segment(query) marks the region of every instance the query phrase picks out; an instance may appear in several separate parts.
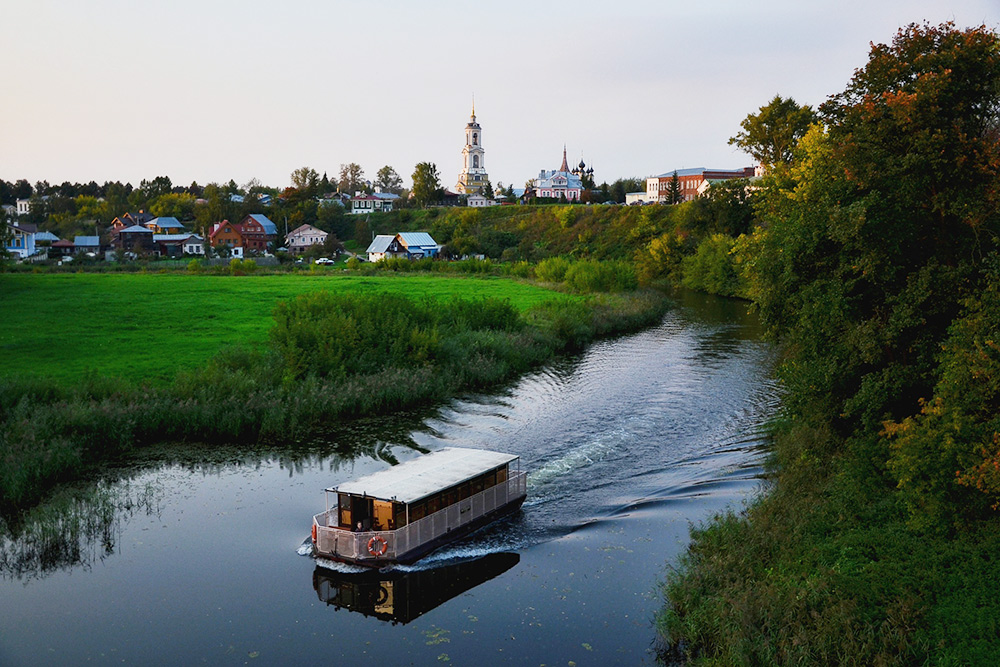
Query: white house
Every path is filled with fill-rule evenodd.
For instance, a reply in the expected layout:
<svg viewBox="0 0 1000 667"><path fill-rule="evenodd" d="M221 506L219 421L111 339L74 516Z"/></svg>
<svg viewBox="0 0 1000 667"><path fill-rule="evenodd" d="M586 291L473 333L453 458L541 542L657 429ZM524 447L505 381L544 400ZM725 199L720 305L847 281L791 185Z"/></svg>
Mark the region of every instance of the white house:
<svg viewBox="0 0 1000 667"><path fill-rule="evenodd" d="M376 212L390 212L394 209L392 199L376 195L370 195L358 193L350 199L351 208L350 214L362 214Z"/></svg>
<svg viewBox="0 0 1000 667"><path fill-rule="evenodd" d="M300 254L306 251L310 247L314 245L322 245L328 236L328 233L309 224L303 224L288 234L285 239L285 243L290 252L294 254Z"/></svg>
<svg viewBox="0 0 1000 667"><path fill-rule="evenodd" d="M18 216L26 215L30 214L30 199L17 199L16 202L16 211Z"/></svg>
<svg viewBox="0 0 1000 667"><path fill-rule="evenodd" d="M487 207L499 205L496 201L488 198L481 194L476 193L467 197L467 205L474 208Z"/></svg>
<svg viewBox="0 0 1000 667"><path fill-rule="evenodd" d="M376 262L388 257L398 257L405 256L405 252L395 235L377 235L366 250L369 262Z"/></svg>
<svg viewBox="0 0 1000 667"><path fill-rule="evenodd" d="M197 234L190 234L182 243L183 253L191 255L204 255L204 238Z"/></svg>

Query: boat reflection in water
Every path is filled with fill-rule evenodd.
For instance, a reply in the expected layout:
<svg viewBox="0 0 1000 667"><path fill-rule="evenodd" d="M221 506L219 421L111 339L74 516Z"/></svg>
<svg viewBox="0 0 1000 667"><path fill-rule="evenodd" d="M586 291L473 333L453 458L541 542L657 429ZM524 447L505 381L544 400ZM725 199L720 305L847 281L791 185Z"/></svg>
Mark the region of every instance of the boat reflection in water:
<svg viewBox="0 0 1000 667"><path fill-rule="evenodd" d="M407 623L453 598L509 570L519 562L520 556L515 553L494 553L483 557L430 569L373 571L361 573L343 573L317 566L313 574L313 586L320 600L339 609L343 608L394 623Z"/></svg>

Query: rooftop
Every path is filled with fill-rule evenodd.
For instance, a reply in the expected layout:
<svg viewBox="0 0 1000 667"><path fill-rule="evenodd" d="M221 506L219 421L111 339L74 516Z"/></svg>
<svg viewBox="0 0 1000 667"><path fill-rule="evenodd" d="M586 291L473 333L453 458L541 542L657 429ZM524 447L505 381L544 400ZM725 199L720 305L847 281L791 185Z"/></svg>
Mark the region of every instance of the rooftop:
<svg viewBox="0 0 1000 667"><path fill-rule="evenodd" d="M518 459L515 455L486 450L448 447L364 477L331 488L327 490L407 503L411 503Z"/></svg>

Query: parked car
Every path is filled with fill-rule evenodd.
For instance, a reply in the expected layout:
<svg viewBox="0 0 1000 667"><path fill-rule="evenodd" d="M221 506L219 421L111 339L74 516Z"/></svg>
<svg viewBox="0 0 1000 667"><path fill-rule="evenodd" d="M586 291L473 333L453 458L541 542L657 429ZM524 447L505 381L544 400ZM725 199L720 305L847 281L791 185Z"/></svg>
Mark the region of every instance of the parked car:
<svg viewBox="0 0 1000 667"><path fill-rule="evenodd" d="M331 265L335 263L332 259L326 257L322 257L315 260L315 264L324 265Z"/></svg>

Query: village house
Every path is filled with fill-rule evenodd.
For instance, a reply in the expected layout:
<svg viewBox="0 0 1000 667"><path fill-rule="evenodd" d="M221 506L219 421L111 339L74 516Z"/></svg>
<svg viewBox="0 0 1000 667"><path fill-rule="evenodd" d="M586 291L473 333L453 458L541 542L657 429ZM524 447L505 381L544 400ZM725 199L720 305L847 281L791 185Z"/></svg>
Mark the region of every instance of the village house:
<svg viewBox="0 0 1000 667"><path fill-rule="evenodd" d="M384 198L377 195L371 195L358 193L350 199L350 214L362 214L376 212L391 212L393 209L393 203L391 198Z"/></svg>
<svg viewBox="0 0 1000 667"><path fill-rule="evenodd" d="M75 245L72 240L64 239L52 243L49 249L50 258L58 258L75 255Z"/></svg>
<svg viewBox="0 0 1000 667"><path fill-rule="evenodd" d="M153 234L153 240L158 254L163 257L169 257L176 258L186 254L204 255L203 241L202 237L196 234L188 233L182 233L180 234Z"/></svg>
<svg viewBox="0 0 1000 667"><path fill-rule="evenodd" d="M20 259L25 259L35 254L36 250L35 243L35 234L38 228L32 224L15 222L7 224L9 238L6 247L7 252L15 255Z"/></svg>
<svg viewBox="0 0 1000 667"><path fill-rule="evenodd" d="M248 252L266 252L269 241L269 236L263 223L252 215L247 217L240 223L231 223L227 220L214 224L209 234L210 245L214 248L227 247L237 256L242 256Z"/></svg>
<svg viewBox="0 0 1000 667"><path fill-rule="evenodd" d="M487 207L498 205L498 202L483 195L477 193L467 197L467 206L474 208Z"/></svg>
<svg viewBox="0 0 1000 667"><path fill-rule="evenodd" d="M278 230L276 225L266 216L262 214L250 214L243 219L240 224L244 225L245 228L249 228L256 229L256 224L263 230L266 244L276 244L278 239Z"/></svg>
<svg viewBox="0 0 1000 667"><path fill-rule="evenodd" d="M136 213L127 212L114 218L110 226L110 228L113 232L136 225L144 225L155 218L152 215L142 210Z"/></svg>
<svg viewBox="0 0 1000 667"><path fill-rule="evenodd" d="M174 217L156 217L143 224L156 234L162 235L169 234L171 235L184 233L185 229L183 225Z"/></svg>
<svg viewBox="0 0 1000 667"><path fill-rule="evenodd" d="M427 232L401 232L394 235L377 235L366 251L370 262L375 262L388 257L399 257L409 259L420 259L426 257L436 257L441 248Z"/></svg>
<svg viewBox="0 0 1000 667"><path fill-rule="evenodd" d="M91 252L95 254L99 254L101 249L100 238L97 236L76 236L74 239L74 248L76 253L84 253Z"/></svg>
<svg viewBox="0 0 1000 667"><path fill-rule="evenodd" d="M139 254L151 254L155 252L155 247L153 239L153 231L141 225L137 224L132 226L121 229L112 237L112 247L117 250L123 250Z"/></svg>
<svg viewBox="0 0 1000 667"><path fill-rule="evenodd" d="M388 257L400 257L405 256L405 251L395 235L377 235L366 250L369 262L376 262Z"/></svg>
<svg viewBox="0 0 1000 667"><path fill-rule="evenodd" d="M205 255L204 238L198 234L188 234L187 239L182 242L183 253L189 255Z"/></svg>
<svg viewBox="0 0 1000 667"><path fill-rule="evenodd" d="M309 248L315 245L321 245L325 243L328 233L309 224L303 224L288 234L285 239L285 244L291 254L302 254Z"/></svg>

